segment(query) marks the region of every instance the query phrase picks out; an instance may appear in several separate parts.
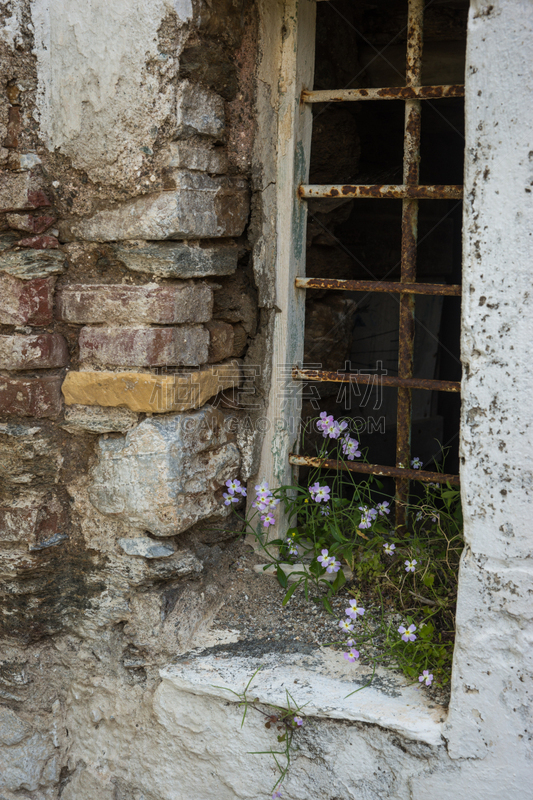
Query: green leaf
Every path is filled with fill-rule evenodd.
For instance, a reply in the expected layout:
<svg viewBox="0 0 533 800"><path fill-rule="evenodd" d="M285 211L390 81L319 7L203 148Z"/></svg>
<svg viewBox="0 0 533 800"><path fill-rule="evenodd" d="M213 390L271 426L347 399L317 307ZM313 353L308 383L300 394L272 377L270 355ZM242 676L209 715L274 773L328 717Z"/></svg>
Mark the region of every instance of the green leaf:
<svg viewBox="0 0 533 800"><path fill-rule="evenodd" d="M331 605L329 601L326 597L322 597L322 602L326 610L331 614L333 614L333 610Z"/></svg>
<svg viewBox="0 0 533 800"><path fill-rule="evenodd" d="M430 588L434 585L435 575L431 573L426 573L426 575L424 575L423 580L424 585Z"/></svg>
<svg viewBox="0 0 533 800"><path fill-rule="evenodd" d="M283 588L287 588L288 583L288 579L285 573L282 568L278 565L276 572L277 577L278 581Z"/></svg>
<svg viewBox="0 0 533 800"><path fill-rule="evenodd" d="M339 569L335 579L332 584L332 589L336 592L343 586L346 580L343 570Z"/></svg>
<svg viewBox="0 0 533 800"><path fill-rule="evenodd" d="M300 584L301 580L300 581L293 583L285 595L282 604L284 606L288 603L293 594L296 589Z"/></svg>

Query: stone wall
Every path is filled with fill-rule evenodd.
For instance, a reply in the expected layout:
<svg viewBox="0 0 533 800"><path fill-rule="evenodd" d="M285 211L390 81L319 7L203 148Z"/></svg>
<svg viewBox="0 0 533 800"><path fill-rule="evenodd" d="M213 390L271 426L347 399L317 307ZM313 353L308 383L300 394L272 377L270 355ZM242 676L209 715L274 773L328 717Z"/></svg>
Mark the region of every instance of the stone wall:
<svg viewBox="0 0 533 800"><path fill-rule="evenodd" d="M261 351L257 302L250 257L254 241L250 228L256 14L249 0L116 0L81 5L73 0L11 0L0 6L0 412L0 797L58 798L71 773L64 722L65 698L80 668L80 646L94 666L104 658L103 673L120 671L119 685L147 684L174 653L189 648L197 630L208 624L221 601L216 577L198 553L240 531L222 497L226 479L250 477L254 455L237 400L251 346Z"/></svg>

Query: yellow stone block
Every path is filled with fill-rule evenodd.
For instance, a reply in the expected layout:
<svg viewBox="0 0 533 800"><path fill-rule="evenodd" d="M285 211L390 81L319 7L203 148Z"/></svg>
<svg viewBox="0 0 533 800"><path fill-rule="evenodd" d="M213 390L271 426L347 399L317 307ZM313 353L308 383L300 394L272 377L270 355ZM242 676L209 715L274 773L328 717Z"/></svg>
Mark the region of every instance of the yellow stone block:
<svg viewBox="0 0 533 800"><path fill-rule="evenodd" d="M156 375L147 373L96 371L68 372L62 386L62 391L67 405L79 404L89 406L94 405L112 407L124 406L137 412L165 413L175 411L184 411L201 407L211 398L223 390L240 385L240 372L238 363L234 361L174 375Z"/></svg>

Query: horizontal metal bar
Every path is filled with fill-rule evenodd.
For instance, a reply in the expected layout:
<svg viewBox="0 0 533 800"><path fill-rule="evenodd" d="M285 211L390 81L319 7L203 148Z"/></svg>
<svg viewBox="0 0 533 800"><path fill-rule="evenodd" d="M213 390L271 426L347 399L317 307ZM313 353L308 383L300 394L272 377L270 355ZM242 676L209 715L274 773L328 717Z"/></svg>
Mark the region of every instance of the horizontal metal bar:
<svg viewBox="0 0 533 800"><path fill-rule="evenodd" d="M463 187L459 185L379 185L302 185L297 189L301 199L328 198L368 198L391 199L431 199L435 200L442 199L462 199L463 193Z"/></svg>
<svg viewBox="0 0 533 800"><path fill-rule="evenodd" d="M391 282L383 281L351 280L343 280L319 278L304 278L298 277L295 281L296 288L340 290L359 292L379 292L390 293L447 296L461 296L461 286L455 285Z"/></svg>
<svg viewBox="0 0 533 800"><path fill-rule="evenodd" d="M457 485L461 482L459 476L455 475L403 468L369 464L357 462L344 462L333 459L327 459L289 454L289 463L296 466L308 466L331 469L341 469L359 473L414 480L425 482L449 483Z"/></svg>
<svg viewBox="0 0 533 800"><path fill-rule="evenodd" d="M403 378L384 375L372 374L347 373L292 367L292 380L307 380L320 382L353 383L367 385L377 382L381 386L435 391L460 392L461 386L460 382L445 381L439 380L416 378Z"/></svg>
<svg viewBox="0 0 533 800"><path fill-rule="evenodd" d="M452 85L416 86L376 88L365 88L341 90L329 90L303 91L301 97L302 102L309 104L328 102L349 102L373 100L437 99L464 96L464 84Z"/></svg>

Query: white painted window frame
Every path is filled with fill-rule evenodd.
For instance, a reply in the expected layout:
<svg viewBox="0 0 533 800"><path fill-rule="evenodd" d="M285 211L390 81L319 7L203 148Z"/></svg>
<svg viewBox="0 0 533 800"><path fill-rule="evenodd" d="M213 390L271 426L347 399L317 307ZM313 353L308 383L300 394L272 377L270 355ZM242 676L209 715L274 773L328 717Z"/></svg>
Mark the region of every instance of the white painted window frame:
<svg viewBox="0 0 533 800"><path fill-rule="evenodd" d="M298 452L299 424L301 413L301 385L290 379L290 367L303 362L305 318L305 290L296 288L294 279L305 276L305 252L307 217L307 202L298 197L297 186L308 181L312 126L312 108L300 101L302 90L313 88L315 44L316 0L287 0L277 4L278 20L282 19L278 84L278 146L275 176L275 201L276 215L274 277L275 313L272 335L272 363L271 383L266 416L268 423L261 453L261 478L267 480L271 488L294 483L297 478L297 469L289 465L289 452ZM269 539L283 536L289 524L283 511L279 510L277 524L268 531Z"/></svg>

